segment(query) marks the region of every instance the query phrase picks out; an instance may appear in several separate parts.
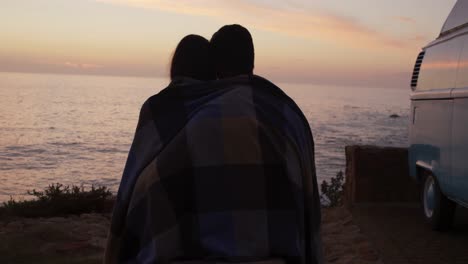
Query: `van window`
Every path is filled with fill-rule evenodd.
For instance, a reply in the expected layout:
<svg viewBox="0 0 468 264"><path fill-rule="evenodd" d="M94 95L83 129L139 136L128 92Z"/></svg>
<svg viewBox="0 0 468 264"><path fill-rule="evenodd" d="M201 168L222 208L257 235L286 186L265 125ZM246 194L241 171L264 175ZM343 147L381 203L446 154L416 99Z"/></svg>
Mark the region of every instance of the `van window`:
<svg viewBox="0 0 468 264"><path fill-rule="evenodd" d="M459 88L468 88L468 36L463 36L464 42L463 48L462 51L460 58L458 71L457 78L457 83L456 87Z"/></svg>
<svg viewBox="0 0 468 264"><path fill-rule="evenodd" d="M438 89L455 88L458 64L460 54L462 47L462 38L456 38L451 40L437 44L426 49L426 53L420 71L417 90L429 90Z"/></svg>

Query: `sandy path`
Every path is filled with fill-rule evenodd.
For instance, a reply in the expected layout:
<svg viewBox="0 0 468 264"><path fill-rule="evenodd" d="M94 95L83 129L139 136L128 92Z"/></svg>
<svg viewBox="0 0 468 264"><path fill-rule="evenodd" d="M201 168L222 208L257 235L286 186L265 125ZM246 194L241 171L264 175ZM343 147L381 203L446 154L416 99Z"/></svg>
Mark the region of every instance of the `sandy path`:
<svg viewBox="0 0 468 264"><path fill-rule="evenodd" d="M455 223L453 229L448 232L434 232L424 222L418 205L408 206L393 206L376 205L372 206L361 206L353 208L353 216L355 221L372 243L385 263L402 264L468 264L468 209L458 208Z"/></svg>
<svg viewBox="0 0 468 264"><path fill-rule="evenodd" d="M104 251L106 237L110 221L108 215L92 214L79 215L66 218L51 218L29 219L22 218L6 221L0 221L0 263L101 263L102 255ZM359 228L354 224L350 213L343 208L323 209L323 226L324 256L327 263L348 264L377 264L381 262L376 252L366 238L361 233Z"/></svg>

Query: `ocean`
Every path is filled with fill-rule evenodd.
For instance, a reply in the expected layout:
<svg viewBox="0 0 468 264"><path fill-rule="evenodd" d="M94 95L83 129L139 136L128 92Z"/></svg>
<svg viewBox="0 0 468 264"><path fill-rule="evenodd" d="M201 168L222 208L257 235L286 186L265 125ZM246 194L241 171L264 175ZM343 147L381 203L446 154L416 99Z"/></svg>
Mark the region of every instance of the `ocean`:
<svg viewBox="0 0 468 264"><path fill-rule="evenodd" d="M140 107L147 98L167 86L168 78L142 78L12 73L0 73L0 201L5 201L13 197L17 199L27 199L26 191L34 189L38 190L52 183L83 185L87 187L91 185L105 185L115 192L118 187L138 118ZM405 147L408 143L409 89L400 88L392 89L365 87L347 87L305 84L277 83L301 108L308 120L313 132L315 143L317 173L319 182L329 179L345 169L344 146L354 144L364 144ZM393 114L398 114L400 118L389 118Z"/></svg>

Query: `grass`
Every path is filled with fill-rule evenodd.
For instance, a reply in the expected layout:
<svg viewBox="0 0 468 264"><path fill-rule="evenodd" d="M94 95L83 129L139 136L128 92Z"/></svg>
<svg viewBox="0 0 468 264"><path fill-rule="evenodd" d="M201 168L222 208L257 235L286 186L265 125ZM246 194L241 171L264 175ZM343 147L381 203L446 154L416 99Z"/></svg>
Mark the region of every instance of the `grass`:
<svg viewBox="0 0 468 264"><path fill-rule="evenodd" d="M9 201L3 203L3 206L0 206L0 217L50 217L81 214L86 213L106 213L112 211L112 194L107 187L103 186L97 187L92 186L88 191L82 186L66 186L59 183L50 185L42 191L31 190L26 193L35 197L35 199L29 200L17 201L11 198Z"/></svg>

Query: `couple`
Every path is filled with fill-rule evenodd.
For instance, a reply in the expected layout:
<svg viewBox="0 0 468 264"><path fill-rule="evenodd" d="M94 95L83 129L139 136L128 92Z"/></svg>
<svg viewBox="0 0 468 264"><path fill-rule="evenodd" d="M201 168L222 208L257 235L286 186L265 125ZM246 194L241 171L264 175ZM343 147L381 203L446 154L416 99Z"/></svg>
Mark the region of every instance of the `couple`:
<svg viewBox="0 0 468 264"><path fill-rule="evenodd" d="M149 98L142 107L139 120L121 182L113 215L106 253L105 263L277 263L312 264L321 263L320 208L315 171L314 144L308 122L298 107L282 90L263 78L253 75L254 61L254 50L252 38L248 30L239 25L227 25L214 34L210 42L201 37L192 35L185 37L177 47L171 65L171 84L158 94Z"/></svg>

